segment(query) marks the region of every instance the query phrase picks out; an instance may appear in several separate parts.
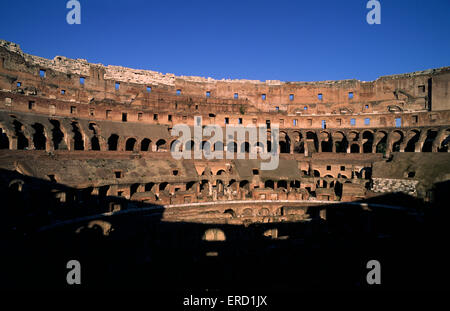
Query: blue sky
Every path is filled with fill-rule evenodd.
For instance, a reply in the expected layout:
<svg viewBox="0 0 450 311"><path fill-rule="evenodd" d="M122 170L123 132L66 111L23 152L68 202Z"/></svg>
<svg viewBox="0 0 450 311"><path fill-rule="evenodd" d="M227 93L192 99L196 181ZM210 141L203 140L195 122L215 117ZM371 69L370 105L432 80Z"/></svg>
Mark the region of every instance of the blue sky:
<svg viewBox="0 0 450 311"><path fill-rule="evenodd" d="M260 80L309 81L347 79L373 80L382 75L402 73L450 65L450 0L381 0L381 25L368 25L365 18L369 11L366 7L367 0L251 1L219 1L215 0L201 1L147 1L81 0L81 25L70 25L66 23L66 0L51 1L37 0L20 1L0 0L0 38L20 44L24 52L48 58L61 55L73 58L84 58L90 62L153 70L180 75L194 75L217 78L243 78Z"/></svg>

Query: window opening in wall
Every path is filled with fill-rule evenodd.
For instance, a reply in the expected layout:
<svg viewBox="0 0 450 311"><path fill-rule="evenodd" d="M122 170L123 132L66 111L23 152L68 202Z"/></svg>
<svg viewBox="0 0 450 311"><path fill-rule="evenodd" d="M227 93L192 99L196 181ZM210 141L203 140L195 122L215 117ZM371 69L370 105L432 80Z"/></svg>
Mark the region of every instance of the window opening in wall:
<svg viewBox="0 0 450 311"><path fill-rule="evenodd" d="M417 115L413 115L412 118L413 123L418 123L418 116Z"/></svg>
<svg viewBox="0 0 450 311"><path fill-rule="evenodd" d="M238 124L242 124L242 118L238 118Z"/></svg>
<svg viewBox="0 0 450 311"><path fill-rule="evenodd" d="M420 85L418 86L419 92L424 93L425 91L425 85Z"/></svg>
<svg viewBox="0 0 450 311"><path fill-rule="evenodd" d="M110 119L111 118L112 110L106 110L106 119Z"/></svg>
<svg viewBox="0 0 450 311"><path fill-rule="evenodd" d="M353 99L354 95L353 92L349 92L348 94L348 98L351 99Z"/></svg>
<svg viewBox="0 0 450 311"><path fill-rule="evenodd" d="M210 91L207 91L206 93L206 97L208 97L209 99L210 95Z"/></svg>
<svg viewBox="0 0 450 311"><path fill-rule="evenodd" d="M351 118L350 121L350 125L355 126L356 124L356 120L353 118Z"/></svg>
<svg viewBox="0 0 450 311"><path fill-rule="evenodd" d="M33 110L35 107L35 102L33 101L29 101L28 105L28 109L31 110Z"/></svg>
<svg viewBox="0 0 450 311"><path fill-rule="evenodd" d="M298 121L299 120L295 119L293 121L293 126L297 126Z"/></svg>
<svg viewBox="0 0 450 311"><path fill-rule="evenodd" d="M252 170L253 174L254 175L259 175L259 170L258 169L254 169Z"/></svg>
<svg viewBox="0 0 450 311"><path fill-rule="evenodd" d="M46 71L42 69L39 71L40 78L41 76L42 78L46 76Z"/></svg>
<svg viewBox="0 0 450 311"><path fill-rule="evenodd" d="M261 98L262 96L262 100L266 100L266 94L262 94Z"/></svg>
<svg viewBox="0 0 450 311"><path fill-rule="evenodd" d="M117 82L115 84L115 89L118 90L120 89L120 84L121 83Z"/></svg>
<svg viewBox="0 0 450 311"><path fill-rule="evenodd" d="M345 166L340 166L340 170L343 171L345 171Z"/></svg>
<svg viewBox="0 0 450 311"><path fill-rule="evenodd" d="M307 105L306 107L305 105L303 109L305 110L303 111L305 111L309 110L308 109Z"/></svg>
<svg viewBox="0 0 450 311"><path fill-rule="evenodd" d="M76 106L71 106L70 109L70 113L72 114L76 114L77 113L77 109Z"/></svg>
<svg viewBox="0 0 450 311"><path fill-rule="evenodd" d="M229 124L229 118L227 117L225 117L225 124Z"/></svg>
<svg viewBox="0 0 450 311"><path fill-rule="evenodd" d="M61 94L63 95L67 92L65 90L61 90Z"/></svg>
<svg viewBox="0 0 450 311"><path fill-rule="evenodd" d="M173 170L172 173L174 176L177 176L179 172L178 170Z"/></svg>
<svg viewBox="0 0 450 311"><path fill-rule="evenodd" d="M268 129L272 128L270 126L270 120L266 120L266 124L267 128Z"/></svg>
<svg viewBox="0 0 450 311"><path fill-rule="evenodd" d="M367 109L369 108L369 105L365 105L364 108Z"/></svg>
<svg viewBox="0 0 450 311"><path fill-rule="evenodd" d="M176 95L179 95L177 96L181 95L181 89L177 89L176 91Z"/></svg>
<svg viewBox="0 0 450 311"><path fill-rule="evenodd" d="M115 171L115 177L118 178L122 178L122 172L120 171Z"/></svg>
<svg viewBox="0 0 450 311"><path fill-rule="evenodd" d="M326 129L326 120L322 120L322 129Z"/></svg>
<svg viewBox="0 0 450 311"><path fill-rule="evenodd" d="M47 175L50 181L54 183L56 183L55 175L54 174L50 174L48 175Z"/></svg>
<svg viewBox="0 0 450 311"><path fill-rule="evenodd" d="M94 108L90 108L89 110L90 114L90 116L94 116L95 112L94 114L95 110Z"/></svg>
<svg viewBox="0 0 450 311"><path fill-rule="evenodd" d="M342 122L342 120L338 118L337 120L336 118L336 122L338 126L341 126Z"/></svg>
<svg viewBox="0 0 450 311"><path fill-rule="evenodd" d="M365 126L366 125L370 125L370 118L365 118L364 121Z"/></svg>
<svg viewBox="0 0 450 311"><path fill-rule="evenodd" d="M318 95L318 100L322 100L323 99L323 95L324 94L320 93Z"/></svg>
<svg viewBox="0 0 450 311"><path fill-rule="evenodd" d="M146 87L147 92L151 92L152 90L153 89L149 86Z"/></svg>
<svg viewBox="0 0 450 311"><path fill-rule="evenodd" d="M401 127L401 118L395 118L395 126L397 127Z"/></svg>
<svg viewBox="0 0 450 311"><path fill-rule="evenodd" d="M195 106L195 110L198 110L198 107L200 106L196 105Z"/></svg>
<svg viewBox="0 0 450 311"><path fill-rule="evenodd" d="M84 85L85 81L85 78L84 77L80 77L80 84Z"/></svg>
<svg viewBox="0 0 450 311"><path fill-rule="evenodd" d="M122 113L122 122L127 122L127 113Z"/></svg>
<svg viewBox="0 0 450 311"><path fill-rule="evenodd" d="M413 171L409 172L408 173L408 178L412 178L415 177L415 172Z"/></svg>
<svg viewBox="0 0 450 311"><path fill-rule="evenodd" d="M277 105L275 108L276 112L279 112L279 107Z"/></svg>
<svg viewBox="0 0 450 311"><path fill-rule="evenodd" d="M21 87L22 83L21 82L17 82L17 87Z"/></svg>
<svg viewBox="0 0 450 311"><path fill-rule="evenodd" d="M238 99L238 93L234 93L234 99Z"/></svg>
<svg viewBox="0 0 450 311"><path fill-rule="evenodd" d="M289 96L289 100L292 101L294 100L294 94L290 94Z"/></svg>
<svg viewBox="0 0 450 311"><path fill-rule="evenodd" d="M154 114L153 116L153 120L157 121L158 119L158 114Z"/></svg>
<svg viewBox="0 0 450 311"><path fill-rule="evenodd" d="M330 171L331 169L331 165L327 165L326 167L327 171Z"/></svg>

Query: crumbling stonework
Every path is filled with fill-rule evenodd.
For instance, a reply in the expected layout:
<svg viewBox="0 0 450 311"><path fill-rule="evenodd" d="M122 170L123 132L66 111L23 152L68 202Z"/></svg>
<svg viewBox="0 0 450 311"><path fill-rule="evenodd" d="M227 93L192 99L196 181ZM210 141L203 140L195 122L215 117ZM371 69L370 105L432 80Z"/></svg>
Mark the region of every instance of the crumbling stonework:
<svg viewBox="0 0 450 311"><path fill-rule="evenodd" d="M100 207L95 212L114 212L147 204L175 207L163 217L207 221L267 221L289 216L282 211L295 210L291 205L300 206L299 213L290 213L301 220L306 216L303 207L316 202L332 202L360 200L381 193L398 191L425 199L435 183L450 179L450 143L450 66L407 74L387 76L368 82L355 80L304 82L233 80L178 76L151 71L89 63L85 60L57 56L52 60L24 53L17 44L0 40L0 168L18 174L13 180L9 174L2 176L2 183L26 192L34 189L24 181L26 175L55 184L54 199L48 208L55 212L76 202L85 202L92 194L98 199L88 205ZM171 129L178 124L186 124L193 128L195 116L202 116L203 124L234 125L280 125L280 164L274 171L259 171L260 160L249 160L248 153L252 147L247 140L240 145L206 146L207 137L202 142L202 147L224 151L238 148L246 152L246 159L207 160L203 158L179 161L172 158L169 151L178 137L171 136ZM180 147L184 150L192 150L196 147L193 142ZM204 204L214 202L214 210L205 210ZM427 167L424 163L433 163L436 169L420 169ZM264 148L271 146L270 136Z"/></svg>

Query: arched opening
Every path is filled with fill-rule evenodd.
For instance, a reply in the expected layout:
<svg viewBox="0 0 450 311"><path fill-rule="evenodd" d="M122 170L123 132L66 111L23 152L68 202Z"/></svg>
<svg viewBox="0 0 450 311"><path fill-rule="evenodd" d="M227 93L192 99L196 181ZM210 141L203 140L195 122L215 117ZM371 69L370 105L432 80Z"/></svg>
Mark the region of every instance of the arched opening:
<svg viewBox="0 0 450 311"><path fill-rule="evenodd" d="M98 151L100 150L100 146L98 137L97 136L93 136L91 139L91 150Z"/></svg>
<svg viewBox="0 0 450 311"><path fill-rule="evenodd" d="M187 182L186 185L186 191L188 191L192 189L196 182L194 181L189 181L191 182Z"/></svg>
<svg viewBox="0 0 450 311"><path fill-rule="evenodd" d="M366 131L364 132L363 133L363 139L368 141L363 143L363 153L372 153L374 136L370 131Z"/></svg>
<svg viewBox="0 0 450 311"><path fill-rule="evenodd" d="M167 144L165 140L163 139L161 139L156 142L157 151L166 151L167 149Z"/></svg>
<svg viewBox="0 0 450 311"><path fill-rule="evenodd" d="M236 214L234 210L232 209L228 209L224 211L224 214L228 214L231 215L232 218L235 218L236 216Z"/></svg>
<svg viewBox="0 0 450 311"><path fill-rule="evenodd" d="M250 186L249 181L245 180L241 181L240 181L239 185L240 189L250 190Z"/></svg>
<svg viewBox="0 0 450 311"><path fill-rule="evenodd" d="M268 181L265 181L264 186L265 188L269 188L274 189L274 181L270 180L266 180Z"/></svg>
<svg viewBox="0 0 450 311"><path fill-rule="evenodd" d="M394 152L398 152L400 151L400 147L404 137L403 132L399 131L395 131L391 134L392 136L394 138L392 138L394 142L392 147L392 151Z"/></svg>
<svg viewBox="0 0 450 311"><path fill-rule="evenodd" d="M127 151L134 151L135 146L136 142L136 139L134 138L129 138L128 140L127 138L125 149Z"/></svg>
<svg viewBox="0 0 450 311"><path fill-rule="evenodd" d="M290 139L286 132L280 132L279 135L280 136L279 141L279 148L280 148L279 152L282 153L290 153Z"/></svg>
<svg viewBox="0 0 450 311"><path fill-rule="evenodd" d="M39 123L36 123L32 125L33 130L34 128L33 140L34 146L36 150L45 150L46 144L46 138L44 133L44 129L43 125Z"/></svg>
<svg viewBox="0 0 450 311"><path fill-rule="evenodd" d="M285 180L281 180L277 182L277 187L278 189L282 188L287 189L287 181Z"/></svg>
<svg viewBox="0 0 450 311"><path fill-rule="evenodd" d="M168 185L168 183L166 182L162 182L164 183L160 183L159 186L159 191L165 191Z"/></svg>
<svg viewBox="0 0 450 311"><path fill-rule="evenodd" d="M60 145L63 141L64 133L61 131L60 122L56 120L50 120L50 122L53 126L52 133L52 139L54 150L58 150L60 147Z"/></svg>
<svg viewBox="0 0 450 311"><path fill-rule="evenodd" d="M334 135L335 147L336 153L347 153L348 143L346 136L341 132L336 132Z"/></svg>
<svg viewBox="0 0 450 311"><path fill-rule="evenodd" d="M314 170L313 172L313 176L316 177L320 177L320 172L318 170Z"/></svg>
<svg viewBox="0 0 450 311"><path fill-rule="evenodd" d="M15 130L15 134L17 138L17 149L21 150L28 149L29 145L28 139L27 139L23 133L23 124L16 120L14 120L13 123Z"/></svg>
<svg viewBox="0 0 450 311"><path fill-rule="evenodd" d="M294 147L294 152L297 153L303 154L305 152L304 143L305 142L301 141L299 142L295 142Z"/></svg>
<svg viewBox="0 0 450 311"><path fill-rule="evenodd" d="M146 183L144 188L145 192L147 192L152 191L154 186L155 186L155 183L151 182L147 183Z"/></svg>
<svg viewBox="0 0 450 311"><path fill-rule="evenodd" d="M321 151L324 152L332 152L333 145L331 136L330 134L326 132L323 132L320 134L321 138Z"/></svg>
<svg viewBox="0 0 450 311"><path fill-rule="evenodd" d="M118 146L118 142L119 136L115 134L111 134L111 135L108 139L108 150L112 151L116 151Z"/></svg>
<svg viewBox="0 0 450 311"><path fill-rule="evenodd" d="M300 188L300 182L299 180L295 180L290 182L290 187L293 188Z"/></svg>
<svg viewBox="0 0 450 311"><path fill-rule="evenodd" d="M225 171L221 169L222 170L218 170L216 175L225 175Z"/></svg>
<svg viewBox="0 0 450 311"><path fill-rule="evenodd" d="M409 133L413 135L412 136L408 141L404 151L407 152L415 152L415 148L416 144L418 141L420 137L420 132L418 131L417 131L414 130Z"/></svg>
<svg viewBox="0 0 450 311"><path fill-rule="evenodd" d="M308 131L306 134L306 138L309 140L313 140L313 146L310 147L314 147L314 150L309 150L309 152L317 152L318 150L318 138L316 133L314 132Z"/></svg>
<svg viewBox="0 0 450 311"><path fill-rule="evenodd" d="M267 143L267 152L272 152L272 144L270 140L268 140Z"/></svg>
<svg viewBox="0 0 450 311"><path fill-rule="evenodd" d="M351 147L350 151L352 152L350 153L358 153L360 152L360 148L358 144L352 144Z"/></svg>
<svg viewBox="0 0 450 311"><path fill-rule="evenodd" d="M84 150L84 144L83 137L80 131L79 126L77 122L73 122L71 123L72 127L72 131L74 134L73 138L74 140L74 150Z"/></svg>
<svg viewBox="0 0 450 311"><path fill-rule="evenodd" d="M130 187L130 199L131 197L132 196L137 192L138 188L141 185L138 183L134 183L136 184L132 184Z"/></svg>
<svg viewBox="0 0 450 311"><path fill-rule="evenodd" d="M149 151L150 149L151 140L147 138L144 138L141 142L141 151Z"/></svg>
<svg viewBox="0 0 450 311"><path fill-rule="evenodd" d="M437 131L432 130L428 130L427 132L427 136L424 143L422 148L422 152L432 152L433 143L437 136Z"/></svg>
<svg viewBox="0 0 450 311"><path fill-rule="evenodd" d="M7 134L5 132L4 133L2 128L0 128L0 149L9 149L9 140Z"/></svg>

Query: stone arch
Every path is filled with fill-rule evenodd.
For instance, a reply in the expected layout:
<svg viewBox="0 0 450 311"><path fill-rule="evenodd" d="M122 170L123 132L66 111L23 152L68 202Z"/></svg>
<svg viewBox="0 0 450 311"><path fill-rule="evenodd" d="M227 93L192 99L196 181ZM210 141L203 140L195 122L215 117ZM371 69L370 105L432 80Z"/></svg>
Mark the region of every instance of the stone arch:
<svg viewBox="0 0 450 311"><path fill-rule="evenodd" d="M343 132L339 131L338 131L334 133L333 134L334 146L336 154L337 153L347 153L348 146L348 142L346 136Z"/></svg>
<svg viewBox="0 0 450 311"><path fill-rule="evenodd" d="M266 180L264 184L265 189L266 188L269 188L274 189L274 181L272 180Z"/></svg>
<svg viewBox="0 0 450 311"><path fill-rule="evenodd" d="M219 169L216 174L217 175L226 175L226 174L225 170L221 169Z"/></svg>
<svg viewBox="0 0 450 311"><path fill-rule="evenodd" d="M125 151L134 151L136 146L136 142L137 142L136 138L131 137L126 140L125 147Z"/></svg>
<svg viewBox="0 0 450 311"><path fill-rule="evenodd" d="M237 151L237 143L235 142L229 142L227 145L227 152L231 152L234 153L232 152L236 153Z"/></svg>
<svg viewBox="0 0 450 311"><path fill-rule="evenodd" d="M407 133L407 141L406 146L404 150L406 152L415 152L416 145L420 138L420 131L415 129L411 130Z"/></svg>
<svg viewBox="0 0 450 311"><path fill-rule="evenodd" d="M350 153L360 153L360 147L358 143L353 143L352 145L351 143L350 149Z"/></svg>
<svg viewBox="0 0 450 311"><path fill-rule="evenodd" d="M374 135L372 131L366 130L365 130L362 135L363 143L362 150L363 148L363 153L372 153L373 151Z"/></svg>
<svg viewBox="0 0 450 311"><path fill-rule="evenodd" d="M226 240L226 236L222 229L215 228L210 228L206 230L203 235L202 240L207 241L224 241Z"/></svg>
<svg viewBox="0 0 450 311"><path fill-rule="evenodd" d="M24 131L24 127L22 123L15 119L13 122L14 127L15 131L15 135L17 138L17 149L20 150L28 149L29 147L29 141L27 137L25 136Z"/></svg>
<svg viewBox="0 0 450 311"><path fill-rule="evenodd" d="M241 153L249 153L250 151L250 144L247 142L243 142L241 145Z"/></svg>
<svg viewBox="0 0 450 311"><path fill-rule="evenodd" d="M78 122L75 121L71 122L71 123L73 135L73 150L84 150L84 135L82 134L81 129Z"/></svg>
<svg viewBox="0 0 450 311"><path fill-rule="evenodd" d="M187 141L185 145L185 150L188 151L193 151L195 146L195 142L192 140L188 141Z"/></svg>
<svg viewBox="0 0 450 311"><path fill-rule="evenodd" d="M116 151L118 150L118 146L119 136L116 134L111 134L109 138L108 139L108 150L112 151Z"/></svg>
<svg viewBox="0 0 450 311"><path fill-rule="evenodd" d="M333 150L333 148L332 137L330 133L326 131L322 131L321 133L320 131L320 135L321 141L320 139L321 147L321 152L332 152Z"/></svg>
<svg viewBox="0 0 450 311"><path fill-rule="evenodd" d="M170 151L173 152L182 152L183 150L182 151L183 144L177 139L173 140L170 144Z"/></svg>
<svg viewBox="0 0 450 311"><path fill-rule="evenodd" d="M390 143L391 148L392 152L400 152L400 147L404 139L404 134L403 132L399 130L394 130L396 131L391 132L389 136L391 142Z"/></svg>
<svg viewBox="0 0 450 311"><path fill-rule="evenodd" d="M318 138L316 133L312 131L307 131L306 134L306 139L308 140L312 140L314 145L310 146L314 148L314 150L311 150L308 148L309 153L310 152L317 152L318 150Z"/></svg>
<svg viewBox="0 0 450 311"><path fill-rule="evenodd" d="M92 136L91 141L91 150L98 151L100 151L100 145L99 140L97 135L93 135L95 136Z"/></svg>
<svg viewBox="0 0 450 311"><path fill-rule="evenodd" d="M48 121L53 125L52 132L52 137L53 149L55 150L59 150L61 146L62 147L68 147L65 144L64 138L65 136L64 132L64 128L62 128L60 123L58 120L52 119Z"/></svg>
<svg viewBox="0 0 450 311"><path fill-rule="evenodd" d="M316 177L320 177L320 172L317 170L313 170L313 176Z"/></svg>
<svg viewBox="0 0 450 311"><path fill-rule="evenodd" d="M424 143L422 147L422 152L428 152L437 151L433 149L433 144L437 137L438 132L435 130L429 129L428 131L427 129L426 137Z"/></svg>
<svg viewBox="0 0 450 311"><path fill-rule="evenodd" d="M386 153L388 148L387 143L388 134L386 132L382 131L378 131L375 135L375 140L376 138L374 145L376 146L375 149L376 153Z"/></svg>
<svg viewBox="0 0 450 311"><path fill-rule="evenodd" d="M150 151L151 149L151 140L149 138L145 138L143 139L142 140L140 146L140 150L143 151Z"/></svg>
<svg viewBox="0 0 450 311"><path fill-rule="evenodd" d="M280 131L279 134L279 148L280 148L279 152L282 153L290 153L290 144L291 146L290 138L286 132L282 131Z"/></svg>
<svg viewBox="0 0 450 311"><path fill-rule="evenodd" d="M167 144L166 140L162 139L159 139L156 143L156 151L167 151Z"/></svg>

